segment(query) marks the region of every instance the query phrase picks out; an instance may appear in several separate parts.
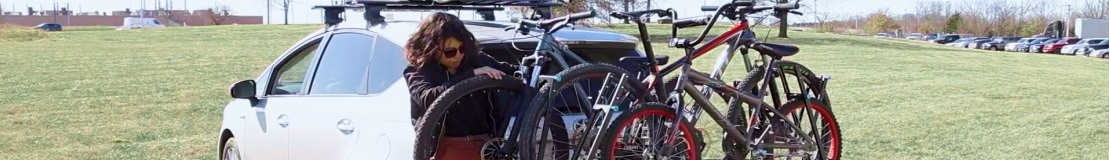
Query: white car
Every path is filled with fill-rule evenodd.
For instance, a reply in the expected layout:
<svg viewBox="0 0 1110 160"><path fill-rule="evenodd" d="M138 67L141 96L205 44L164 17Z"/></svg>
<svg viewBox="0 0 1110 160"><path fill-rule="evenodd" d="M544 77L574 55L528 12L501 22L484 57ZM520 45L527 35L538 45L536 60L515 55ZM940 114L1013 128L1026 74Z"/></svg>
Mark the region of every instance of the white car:
<svg viewBox="0 0 1110 160"><path fill-rule="evenodd" d="M1005 47L1004 45L1004 50L1007 51L1017 51L1019 45L1028 43L1034 40L1036 38L1022 38L1015 42L1010 43L1006 43Z"/></svg>
<svg viewBox="0 0 1110 160"><path fill-rule="evenodd" d="M1107 39L1105 38L1089 38L1087 39L1083 39L1076 43L1075 44L1067 45L1060 49L1060 54L1078 55L1080 55L1075 53L1084 53L1079 51L1088 47L1086 46L1103 43L1103 41L1107 41Z"/></svg>
<svg viewBox="0 0 1110 160"><path fill-rule="evenodd" d="M1108 49L1100 49L1098 50L1092 51L1087 55L1090 57L1106 58L1110 58L1110 54L1108 54Z"/></svg>
<svg viewBox="0 0 1110 160"><path fill-rule="evenodd" d="M410 93L402 72L407 65L402 45L418 27L415 21L389 21L370 23L362 17L363 11L347 10L348 20L329 25L306 36L284 52L255 78L234 83L230 88L232 100L224 107L218 142L220 159L287 160L379 159L412 160L415 133L410 110ZM628 56L644 56L636 50L638 40L631 36L581 27L559 30L554 35L572 51L589 54L587 61L606 62ZM504 29L517 23L492 21L464 21L468 30L473 32L485 53L501 61L516 63L531 52L512 48L533 46L539 40Z"/></svg>
<svg viewBox="0 0 1110 160"><path fill-rule="evenodd" d="M873 36L876 38L890 38L888 34L886 33L877 33L877 34Z"/></svg>

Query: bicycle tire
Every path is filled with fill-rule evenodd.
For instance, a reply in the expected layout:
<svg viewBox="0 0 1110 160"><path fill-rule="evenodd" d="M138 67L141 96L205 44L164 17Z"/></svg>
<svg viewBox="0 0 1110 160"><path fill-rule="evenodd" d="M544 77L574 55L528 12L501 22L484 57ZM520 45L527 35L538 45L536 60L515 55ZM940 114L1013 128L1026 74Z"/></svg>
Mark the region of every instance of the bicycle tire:
<svg viewBox="0 0 1110 160"><path fill-rule="evenodd" d="M800 76L794 74L799 73L803 74L804 80L817 95L816 99L828 105L829 100L823 84L815 84L821 81L813 72L803 65L792 61L780 60L778 66L774 66L773 70L778 70L785 74L790 74L796 76ZM746 116L744 108L739 105L746 104L735 99L728 102L729 108L727 115L729 120L738 125L738 129L745 129L749 124L750 117ZM754 67L745 77L746 79L740 82L737 88L743 92L750 92L756 89L757 85L762 79L766 69L763 67ZM750 150L746 147L741 146L737 146L733 143L731 143L732 139L727 137L727 132L721 144L727 159L744 159ZM833 112L829 108L829 113Z"/></svg>
<svg viewBox="0 0 1110 160"><path fill-rule="evenodd" d="M604 135L603 141L600 146L603 146L600 159L616 159L617 149L617 145L622 145L616 141L621 139L622 135L625 125L630 124L642 116L648 116L653 115L660 116L664 122L669 122L674 120L674 118L678 118L675 109L660 103L644 103L631 112L618 116L613 124L617 126L609 127ZM697 132L694 132L694 125L686 120L682 120L678 126L681 133L686 133L679 135L686 140L682 144L685 148L686 154L685 159L691 159L696 160L701 159L700 151L702 138ZM647 159L671 159L671 157L636 157ZM662 139L662 137L652 137L651 139ZM670 129L668 126L661 129ZM674 149L679 149L682 147L677 147ZM669 127L677 127L673 125Z"/></svg>
<svg viewBox="0 0 1110 160"><path fill-rule="evenodd" d="M422 117L415 122L416 138L416 142L414 144L413 153L413 159L432 159L438 145L438 141L437 137L441 127L440 123L448 110L456 101L476 91L488 89L498 89L514 91L525 94L521 97L527 97L528 88L521 79L504 75L501 79L496 79L486 76L476 76L462 81L445 90L444 93L437 97L430 106Z"/></svg>
<svg viewBox="0 0 1110 160"><path fill-rule="evenodd" d="M838 160L840 156L842 144L841 141L841 135L839 127L839 124L834 115L829 108L827 108L825 103L817 101L810 101L809 105L804 104L804 101L793 101L785 103L780 109L780 113L784 113L783 117L789 117L793 115L799 115L793 113L799 109L807 107L821 117L822 122L826 122L820 126L828 126L822 128L823 131L828 133L813 134L809 135L815 139L822 142L827 145L820 145L817 154L815 158L819 160ZM821 135L828 135L828 137L816 137ZM793 121L799 125L803 122ZM805 127L799 126L799 128L805 129ZM806 113L798 113L802 115ZM778 132L781 134L786 132Z"/></svg>
<svg viewBox="0 0 1110 160"><path fill-rule="evenodd" d="M536 134L541 122L540 117L559 116L549 114L558 114L549 112L555 106L550 106L549 100L555 98L557 94L567 87L571 87L579 80L585 78L594 78L607 76L611 74L621 75L619 74L632 75L621 68L610 64L598 63L587 63L573 66L556 74L555 82L546 83L540 89L527 108L522 120L519 140L517 145L520 152L522 157L529 159L533 158L542 159L537 157L543 156L544 153L535 153L539 147L536 144ZM639 80L629 77L624 82L625 86L633 90L633 95L641 95L638 99L649 96L642 96L646 90ZM567 135L568 141L571 135ZM560 155L566 153L556 153ZM597 92L595 91L586 91L589 92Z"/></svg>

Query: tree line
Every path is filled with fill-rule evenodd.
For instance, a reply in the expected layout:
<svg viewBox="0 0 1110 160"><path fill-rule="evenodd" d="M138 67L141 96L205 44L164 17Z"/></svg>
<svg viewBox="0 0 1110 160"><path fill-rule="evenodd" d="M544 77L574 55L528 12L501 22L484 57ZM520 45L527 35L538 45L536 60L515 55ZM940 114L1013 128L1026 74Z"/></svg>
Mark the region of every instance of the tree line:
<svg viewBox="0 0 1110 160"><path fill-rule="evenodd" d="M847 19L837 20L829 20L831 16L818 17L818 30L825 32L844 32L852 29L861 31L868 34L899 31L906 33L954 33L990 36L1030 36L1040 34L1050 22L1059 21L1071 24L1077 18L1107 19L1110 15L1108 11L1109 0L1085 0L1079 4L1067 4L1052 0L974 0L958 3L936 0L917 1L913 12L894 16L885 10L879 10L864 16L855 16ZM1069 32L1075 28L1068 27Z"/></svg>

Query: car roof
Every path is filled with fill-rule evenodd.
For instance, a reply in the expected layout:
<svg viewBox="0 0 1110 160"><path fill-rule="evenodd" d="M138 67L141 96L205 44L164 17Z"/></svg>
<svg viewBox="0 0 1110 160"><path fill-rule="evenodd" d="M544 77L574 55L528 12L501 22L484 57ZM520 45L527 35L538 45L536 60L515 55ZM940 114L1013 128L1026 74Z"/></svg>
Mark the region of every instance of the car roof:
<svg viewBox="0 0 1110 160"><path fill-rule="evenodd" d="M621 48L636 47L638 42L638 38L618 33L585 27L567 27L552 34L560 41L565 44L598 44L599 47L619 47ZM472 32L476 39L482 44L511 42L518 43L522 42L527 43L535 43L539 41L538 37L542 32L539 30L532 30L529 35L524 35L518 32L511 30L506 32L506 28L518 24L505 21L490 21L464 20L464 24L468 30ZM407 42L412 33L417 31L419 21L408 21L404 20L388 21L382 24L373 26L368 26L369 23L365 20L360 18L350 18L338 24L331 28L327 27L323 28L312 34L314 35L333 30L342 30L347 29L362 30L366 30L379 33L387 33L389 34L379 34L392 42L401 43ZM348 10L350 15L361 15L363 12L352 11Z"/></svg>

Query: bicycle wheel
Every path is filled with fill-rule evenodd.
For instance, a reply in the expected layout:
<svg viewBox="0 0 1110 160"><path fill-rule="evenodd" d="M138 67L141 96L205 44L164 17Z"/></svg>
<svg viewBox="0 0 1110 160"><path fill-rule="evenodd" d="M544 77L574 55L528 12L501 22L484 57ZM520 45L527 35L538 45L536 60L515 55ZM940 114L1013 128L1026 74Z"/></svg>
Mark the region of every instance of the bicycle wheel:
<svg viewBox="0 0 1110 160"><path fill-rule="evenodd" d="M530 88L523 84L521 79L513 77L505 76L499 80L491 78L487 76L476 76L462 81L449 88L433 102L422 117L414 123L417 135L413 150L414 152L413 159L430 159L433 157L438 145L438 137L440 133L444 118L447 114L448 110L458 101L465 97L477 94L488 94L499 99L495 107L508 107L515 106L519 104L525 104L526 100L530 99ZM504 130L495 125L494 130Z"/></svg>
<svg viewBox="0 0 1110 160"><path fill-rule="evenodd" d="M791 101L783 105L780 109L780 113L785 114L771 121L779 121L776 123L772 123L773 137L768 139L776 143L795 144L803 144L801 135L807 135L815 140L816 151L807 151L796 149L779 149L767 150L774 155L765 156L766 159L777 159L822 160L835 160L840 158L841 140L839 127L834 115L825 106L822 102L812 101L807 105L805 101ZM787 121L796 125L801 131L785 125Z"/></svg>
<svg viewBox="0 0 1110 160"><path fill-rule="evenodd" d="M608 128L601 140L601 159L684 159L691 160L700 159L700 147L701 137L693 131L693 125L684 120L674 125L674 121L677 117L674 109L659 103L646 103L631 112L623 114L617 117L612 126ZM678 127L675 147L668 148L663 144L668 135L667 131L673 127Z"/></svg>
<svg viewBox="0 0 1110 160"><path fill-rule="evenodd" d="M807 98L829 104L829 100L822 80L806 67L795 62L783 60L772 67L772 71L777 71L771 74L776 81L771 82L779 86L780 91L778 95L765 95L768 97L775 96L786 97L786 101L801 100L798 98ZM767 112L765 111L752 111L750 106L745 107L744 103L736 99L728 101L728 119L735 124L738 130L746 130L752 122L754 117L763 114L745 114L745 109L752 113ZM750 94L758 92L758 87L763 85L761 82L766 69L763 67L756 67L749 72L744 81L737 82L737 88ZM740 145L733 142L733 140L726 135L722 143L722 147L725 153L727 159L742 159L748 155L750 151L747 145ZM755 132L759 132L768 124L764 123L757 126ZM753 134L751 138L759 137ZM768 117L761 117L762 120ZM794 83L789 82L794 79ZM829 113L833 113L830 108Z"/></svg>
<svg viewBox="0 0 1110 160"><path fill-rule="evenodd" d="M573 66L555 75L555 82L544 84L533 99L523 117L518 146L522 156L533 159L567 159L584 153L577 151L582 149L583 144L589 144L588 140L598 131L591 131L599 123L595 108L596 102L602 102L606 105L617 106L624 106L616 111L625 109L633 102L638 100L645 91L642 84L621 68L609 64L593 63L587 63Z"/></svg>

